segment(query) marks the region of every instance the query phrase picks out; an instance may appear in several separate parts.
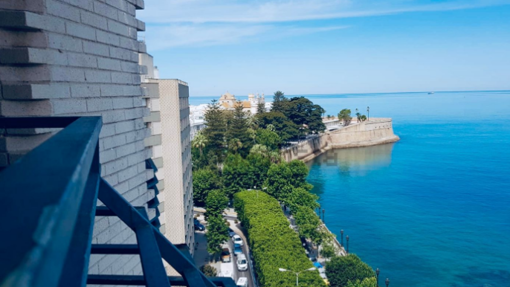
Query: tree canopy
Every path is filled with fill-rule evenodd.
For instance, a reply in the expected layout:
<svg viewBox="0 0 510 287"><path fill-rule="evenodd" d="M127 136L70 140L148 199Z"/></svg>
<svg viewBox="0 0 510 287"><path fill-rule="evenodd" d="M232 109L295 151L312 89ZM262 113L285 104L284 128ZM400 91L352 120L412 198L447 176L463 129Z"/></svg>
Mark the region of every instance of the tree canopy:
<svg viewBox="0 0 510 287"><path fill-rule="evenodd" d="M344 126L348 126L350 123L352 119L351 114L351 110L349 109L343 109L339 112L338 117L338 119L342 121L344 125Z"/></svg>
<svg viewBox="0 0 510 287"><path fill-rule="evenodd" d="M206 232L208 252L211 254L213 254L221 252L221 245L229 240L228 230L228 226L226 220L221 216L210 216L208 219L207 232Z"/></svg>
<svg viewBox="0 0 510 287"><path fill-rule="evenodd" d="M360 258L354 254L350 254L346 256L342 256L334 257L327 263L326 268L326 275L332 287L343 287L348 286L349 281L356 282L356 280L362 281L367 278L375 277L375 273L370 266L363 262L362 262Z"/></svg>
<svg viewBox="0 0 510 287"><path fill-rule="evenodd" d="M224 210L228 205L228 199L224 192L222 190L216 189L218 190L214 190L210 191L207 197L206 202L206 218L208 218L212 216L222 216L222 214Z"/></svg>
<svg viewBox="0 0 510 287"><path fill-rule="evenodd" d="M220 189L222 188L221 180L218 174L218 172L213 170L209 168L203 168L205 169L200 169L193 172L192 182L193 186L193 198L196 206L205 206L207 196L210 191Z"/></svg>

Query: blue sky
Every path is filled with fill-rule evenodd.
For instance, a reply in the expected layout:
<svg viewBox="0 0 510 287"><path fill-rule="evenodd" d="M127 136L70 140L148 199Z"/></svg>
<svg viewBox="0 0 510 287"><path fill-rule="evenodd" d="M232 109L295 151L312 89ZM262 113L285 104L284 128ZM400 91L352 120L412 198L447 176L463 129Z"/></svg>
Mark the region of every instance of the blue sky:
<svg viewBox="0 0 510 287"><path fill-rule="evenodd" d="M279 1L261 0L254 1L216 0L146 0L145 10L138 11L138 17L146 23L146 32L138 34L146 39L148 51L153 56L162 78L179 78L189 83L191 96L208 96L219 95L227 91L237 95L256 93L271 94L278 89L288 94L319 94L464 90L510 90L510 0L436 1L393 0L385 1L363 0L283 0Z"/></svg>

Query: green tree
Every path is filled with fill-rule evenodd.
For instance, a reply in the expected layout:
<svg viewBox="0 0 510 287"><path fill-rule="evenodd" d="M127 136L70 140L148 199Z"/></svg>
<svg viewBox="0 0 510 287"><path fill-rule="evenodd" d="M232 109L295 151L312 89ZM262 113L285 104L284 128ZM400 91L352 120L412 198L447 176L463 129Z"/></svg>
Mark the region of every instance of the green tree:
<svg viewBox="0 0 510 287"><path fill-rule="evenodd" d="M237 144L237 152L244 156L247 155L252 145L252 142L248 130L249 127L248 122L248 116L243 110L243 106L241 102L236 102L230 123L228 127L227 135L227 139L230 148L231 141L235 139L242 144Z"/></svg>
<svg viewBox="0 0 510 287"><path fill-rule="evenodd" d="M255 186L260 189L262 187L264 182L267 177L267 173L271 164L270 158L267 157L261 154L254 153L250 152L246 159L249 163L250 169L249 171L253 180L252 184L255 188ZM257 144L251 149L253 150Z"/></svg>
<svg viewBox="0 0 510 287"><path fill-rule="evenodd" d="M286 117L283 113L279 112L275 112L271 111L266 113L256 115L258 120L260 128L267 128L270 124L271 126L270 130L274 128L274 131L278 134L282 141L288 141L289 139L297 137L299 133L299 127Z"/></svg>
<svg viewBox="0 0 510 287"><path fill-rule="evenodd" d="M261 114L266 112L265 104L264 103L260 103L258 104L257 105L257 114Z"/></svg>
<svg viewBox="0 0 510 287"><path fill-rule="evenodd" d="M211 254L215 254L221 252L222 248L221 245L226 242L229 238L228 231L228 225L226 221L220 216L210 216L207 222L208 222L206 235L208 252Z"/></svg>
<svg viewBox="0 0 510 287"><path fill-rule="evenodd" d="M298 206L293 209L293 215L295 219L298 226L298 231L300 236L306 238L311 239L315 244L321 240L321 233L319 227L321 223L319 218L311 208L300 206Z"/></svg>
<svg viewBox="0 0 510 287"><path fill-rule="evenodd" d="M238 154L229 154L226 159L224 163L223 170L223 180L225 188L224 189L226 194L230 199L237 192L246 189L253 188L253 176L250 171L250 165L248 161L244 159Z"/></svg>
<svg viewBox="0 0 510 287"><path fill-rule="evenodd" d="M344 126L348 126L350 123L352 119L351 114L351 110L349 109L343 109L339 112L338 117L338 119L342 121L344 125Z"/></svg>
<svg viewBox="0 0 510 287"><path fill-rule="evenodd" d="M231 138L229 142L228 147L230 151L235 154L239 151L240 151L243 146L243 144L240 139L235 138Z"/></svg>
<svg viewBox="0 0 510 287"><path fill-rule="evenodd" d="M346 256L342 256L334 257L327 263L326 268L326 275L332 287L343 287L347 286L348 282L351 281L356 282L357 279L361 281L367 278L375 277L375 273L370 266L363 262L362 262L360 258L354 254L350 254Z"/></svg>
<svg viewBox="0 0 510 287"><path fill-rule="evenodd" d="M192 182L193 186L193 194L194 204L198 206L204 206L207 198L210 191L222 188L221 180L217 172L213 170L208 168L198 170L194 171L193 172Z"/></svg>
<svg viewBox="0 0 510 287"><path fill-rule="evenodd" d="M285 94L281 91L276 91L274 94L273 101L271 109L271 112L279 112L284 113L286 109L285 105L288 100L284 95Z"/></svg>
<svg viewBox="0 0 510 287"><path fill-rule="evenodd" d="M313 102L308 99L304 97L295 97L290 99L286 104L286 109L284 112L285 116L289 119L295 124L300 127L307 127L305 134L322 132L326 129L322 119L322 114L326 111L319 105L313 104Z"/></svg>
<svg viewBox="0 0 510 287"><path fill-rule="evenodd" d="M229 201L227 197L223 191L219 189L215 190L210 191L207 197L206 202L206 218L208 218L212 216L219 216L221 217L224 210L227 206Z"/></svg>
<svg viewBox="0 0 510 287"><path fill-rule="evenodd" d="M207 127L203 131L208 146L211 151L216 157L217 161L221 162L224 156L224 152L226 129L226 121L225 116L219 105L216 100L212 100L211 104L208 105L208 109L205 113L205 119Z"/></svg>
<svg viewBox="0 0 510 287"><path fill-rule="evenodd" d="M347 287L378 287L376 286L377 284L376 277L369 277L371 278L366 278L361 281L360 280L350 281L348 282Z"/></svg>
<svg viewBox="0 0 510 287"><path fill-rule="evenodd" d="M321 244L321 248L320 255L325 258L331 258L335 256L336 254L336 249L334 244L332 241L332 240L327 239L323 239Z"/></svg>
<svg viewBox="0 0 510 287"><path fill-rule="evenodd" d="M198 131L194 138L192 142L192 147L197 148L198 148L200 152L200 156L204 155L203 154L203 147L204 149L207 143L207 139L204 134L200 131Z"/></svg>
<svg viewBox="0 0 510 287"><path fill-rule="evenodd" d="M279 145L281 144L281 139L277 133L266 128L267 129L258 129L256 139L257 143L265 146L272 150L277 150Z"/></svg>
<svg viewBox="0 0 510 287"><path fill-rule="evenodd" d="M205 264L207 265L203 265L200 269L205 276L210 277L215 277L217 276L217 272L216 268L215 268L209 264Z"/></svg>

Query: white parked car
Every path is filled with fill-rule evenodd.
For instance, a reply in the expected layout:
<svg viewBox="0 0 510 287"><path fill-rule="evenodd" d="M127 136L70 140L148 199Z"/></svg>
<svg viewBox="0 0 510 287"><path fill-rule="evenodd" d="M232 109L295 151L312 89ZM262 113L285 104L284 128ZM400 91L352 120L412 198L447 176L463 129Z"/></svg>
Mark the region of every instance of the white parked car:
<svg viewBox="0 0 510 287"><path fill-rule="evenodd" d="M237 267L239 271L246 271L248 268L248 262L246 256L242 253L237 256Z"/></svg>
<svg viewBox="0 0 510 287"><path fill-rule="evenodd" d="M237 245L243 246L243 242L242 238L238 235L237 234L233 236L232 239L234 243L235 244L239 244Z"/></svg>
<svg viewBox="0 0 510 287"><path fill-rule="evenodd" d="M248 287L248 279L245 277L240 277L237 282L236 285L238 287Z"/></svg>

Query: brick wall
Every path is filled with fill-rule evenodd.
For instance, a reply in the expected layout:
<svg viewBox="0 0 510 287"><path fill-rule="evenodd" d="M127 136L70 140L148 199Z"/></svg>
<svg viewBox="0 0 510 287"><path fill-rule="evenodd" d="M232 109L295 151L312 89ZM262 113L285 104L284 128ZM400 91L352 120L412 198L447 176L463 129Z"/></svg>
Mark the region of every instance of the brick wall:
<svg viewBox="0 0 510 287"><path fill-rule="evenodd" d="M145 45L137 41L137 31L144 31L144 23L136 19L136 9L143 9L144 0L2 0L0 4L0 116L41 116L96 115L102 116L104 124L100 136L100 159L102 166L102 176L134 205L144 205L155 196L153 190L148 192L146 181L154 176L152 170L146 169L145 161L152 153L144 146L144 139L150 134L142 117L150 115L143 97L145 91L140 86L140 67L138 63L138 52L145 52ZM0 132L0 166L5 166L13 162L49 137L55 130L39 129ZM90 273L141 274L141 269L137 256L91 256ZM135 242L134 234L116 218L97 217L96 222L93 243L116 243Z"/></svg>

